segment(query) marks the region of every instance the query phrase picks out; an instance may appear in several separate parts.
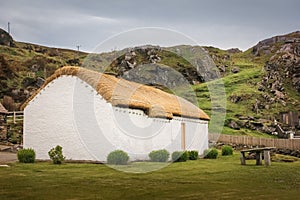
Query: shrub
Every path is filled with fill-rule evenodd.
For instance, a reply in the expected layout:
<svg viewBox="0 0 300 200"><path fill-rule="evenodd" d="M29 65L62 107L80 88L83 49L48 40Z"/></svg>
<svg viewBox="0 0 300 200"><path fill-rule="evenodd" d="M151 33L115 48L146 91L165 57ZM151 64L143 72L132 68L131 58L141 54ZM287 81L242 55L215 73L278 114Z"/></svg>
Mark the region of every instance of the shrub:
<svg viewBox="0 0 300 200"><path fill-rule="evenodd" d="M172 160L175 162L184 162L188 160L189 158L189 153L186 151L176 151L172 153Z"/></svg>
<svg viewBox="0 0 300 200"><path fill-rule="evenodd" d="M150 152L149 155L150 160L154 162L166 162L168 159L170 154L167 150L163 149L159 150L155 150Z"/></svg>
<svg viewBox="0 0 300 200"><path fill-rule="evenodd" d="M204 151L204 158L209 159L216 159L218 155L218 153L217 149L213 148L209 149L208 149Z"/></svg>
<svg viewBox="0 0 300 200"><path fill-rule="evenodd" d="M222 147L222 156L232 155L233 154L233 150L231 146L225 145Z"/></svg>
<svg viewBox="0 0 300 200"><path fill-rule="evenodd" d="M189 159L192 160L197 160L198 158L198 154L199 156L198 151L192 150L193 151L189 151Z"/></svg>
<svg viewBox="0 0 300 200"><path fill-rule="evenodd" d="M129 157L127 153L121 150L117 150L110 152L108 156L107 157L107 163L109 164L122 165L126 165L128 163Z"/></svg>
<svg viewBox="0 0 300 200"><path fill-rule="evenodd" d="M63 157L62 147L58 145L56 147L51 149L48 153L48 154L50 158L53 162L53 164L62 164L62 163L65 159L64 155Z"/></svg>
<svg viewBox="0 0 300 200"><path fill-rule="evenodd" d="M35 151L33 149L29 148L30 149L22 149L17 152L17 157L19 161L19 162L24 163L34 163L35 161Z"/></svg>

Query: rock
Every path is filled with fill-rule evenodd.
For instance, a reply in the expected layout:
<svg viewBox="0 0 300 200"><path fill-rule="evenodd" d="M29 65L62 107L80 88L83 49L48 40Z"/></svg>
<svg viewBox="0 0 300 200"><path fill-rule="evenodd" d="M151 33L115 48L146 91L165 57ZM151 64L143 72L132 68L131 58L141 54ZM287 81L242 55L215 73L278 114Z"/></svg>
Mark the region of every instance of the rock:
<svg viewBox="0 0 300 200"><path fill-rule="evenodd" d="M248 117L244 116L240 116L239 119L242 120L248 120Z"/></svg>
<svg viewBox="0 0 300 200"><path fill-rule="evenodd" d="M237 67L233 67L231 71L233 73L237 73L241 70Z"/></svg>
<svg viewBox="0 0 300 200"><path fill-rule="evenodd" d="M45 80L43 78L39 77L37 77L36 82L37 87L40 87L44 84Z"/></svg>
<svg viewBox="0 0 300 200"><path fill-rule="evenodd" d="M0 148L0 151L5 152L11 152L12 151L12 147L11 146L8 146Z"/></svg>
<svg viewBox="0 0 300 200"><path fill-rule="evenodd" d="M0 28L0 45L3 45L7 46L12 47L14 46L14 42L12 37L7 32Z"/></svg>
<svg viewBox="0 0 300 200"><path fill-rule="evenodd" d="M236 130L240 130L240 126L234 121L232 119L228 125L229 127Z"/></svg>
<svg viewBox="0 0 300 200"><path fill-rule="evenodd" d="M266 104L265 107L266 110L269 110L270 109L270 105Z"/></svg>
<svg viewBox="0 0 300 200"><path fill-rule="evenodd" d="M256 119L252 116L248 116L248 119L253 121L254 120Z"/></svg>
<svg viewBox="0 0 300 200"><path fill-rule="evenodd" d="M263 123L255 121L251 122L250 122L252 126L251 125L252 130L254 127L254 130L261 130L263 127L264 126Z"/></svg>
<svg viewBox="0 0 300 200"><path fill-rule="evenodd" d="M223 73L226 72L226 67L223 65L219 66L218 67L219 71Z"/></svg>
<svg viewBox="0 0 300 200"><path fill-rule="evenodd" d="M126 54L124 58L125 61L130 61L132 58L131 53L130 55Z"/></svg>
<svg viewBox="0 0 300 200"><path fill-rule="evenodd" d="M253 104L253 109L251 109L257 113L259 112L260 105L260 102L257 98L256 101L254 105Z"/></svg>
<svg viewBox="0 0 300 200"><path fill-rule="evenodd" d="M232 49L228 49L227 52L231 54L237 53L241 53L242 51L240 49L236 48L230 48Z"/></svg>
<svg viewBox="0 0 300 200"><path fill-rule="evenodd" d="M275 132L276 128L270 127L264 125L261 130L262 131L268 134L273 134L271 133Z"/></svg>
<svg viewBox="0 0 300 200"><path fill-rule="evenodd" d="M281 92L277 90L275 92L276 97L280 99L284 99L285 97L285 95Z"/></svg>
<svg viewBox="0 0 300 200"><path fill-rule="evenodd" d="M149 61L151 62L149 63L156 63L161 61L161 58L156 54L154 55L150 55Z"/></svg>
<svg viewBox="0 0 300 200"><path fill-rule="evenodd" d="M265 87L263 85L259 85L258 90L261 91L265 91Z"/></svg>
<svg viewBox="0 0 300 200"><path fill-rule="evenodd" d="M239 103L237 102L241 101L242 98L241 97L236 95L233 95L229 97L229 98L232 103Z"/></svg>

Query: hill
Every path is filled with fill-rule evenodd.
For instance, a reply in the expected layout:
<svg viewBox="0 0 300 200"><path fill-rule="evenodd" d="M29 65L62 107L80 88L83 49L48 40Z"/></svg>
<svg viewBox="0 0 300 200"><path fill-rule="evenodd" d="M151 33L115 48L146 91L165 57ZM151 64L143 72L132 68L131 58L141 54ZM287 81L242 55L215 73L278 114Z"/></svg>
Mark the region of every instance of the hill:
<svg viewBox="0 0 300 200"><path fill-rule="evenodd" d="M244 52L237 49L222 50L214 47L204 47L214 61L216 68L204 69L201 63L191 63L190 60L200 60L203 52L202 47L185 45L171 47L145 46L98 54L89 54L72 50L55 48L13 41L11 37L5 31L1 30L0 47L0 97L5 107L11 110L18 110L19 106L57 69L66 65L74 65L83 66L110 74L157 87L168 92L179 93L184 92L180 85L190 83L201 108L210 114L212 109L211 96L208 88L219 80L223 81L226 93L226 118L223 133L230 134L241 134L263 136L271 136L277 130L273 120L281 121L281 113L292 111L299 113L300 109L299 99L300 91L300 31L281 36L277 36L261 41L256 45ZM290 130L294 127L286 126L286 130ZM219 110L224 111L225 107L220 106ZM189 93L185 98L189 99ZM196 64L198 68L192 67ZM215 131L212 126L211 131Z"/></svg>

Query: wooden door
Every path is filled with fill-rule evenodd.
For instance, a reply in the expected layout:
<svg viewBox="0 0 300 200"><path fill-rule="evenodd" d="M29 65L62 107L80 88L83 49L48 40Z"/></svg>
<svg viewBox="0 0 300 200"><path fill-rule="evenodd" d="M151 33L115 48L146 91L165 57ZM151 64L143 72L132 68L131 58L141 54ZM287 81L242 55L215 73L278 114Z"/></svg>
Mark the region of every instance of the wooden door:
<svg viewBox="0 0 300 200"><path fill-rule="evenodd" d="M186 150L186 130L185 123L181 123L181 146L182 150Z"/></svg>

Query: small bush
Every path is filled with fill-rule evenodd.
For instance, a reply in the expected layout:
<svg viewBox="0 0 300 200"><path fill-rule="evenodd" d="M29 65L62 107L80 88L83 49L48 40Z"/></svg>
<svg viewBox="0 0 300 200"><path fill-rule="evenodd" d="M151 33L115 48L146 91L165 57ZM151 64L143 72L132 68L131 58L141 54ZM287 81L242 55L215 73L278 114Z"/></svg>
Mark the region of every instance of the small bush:
<svg viewBox="0 0 300 200"><path fill-rule="evenodd" d="M186 151L176 151L172 153L172 160L175 162L184 162L188 160L189 158L189 153Z"/></svg>
<svg viewBox="0 0 300 200"><path fill-rule="evenodd" d="M233 150L231 146L225 145L222 147L222 156L233 155Z"/></svg>
<svg viewBox="0 0 300 200"><path fill-rule="evenodd" d="M110 152L108 156L107 157L107 162L108 164L121 165L126 165L128 163L129 157L127 153L121 150L117 150Z"/></svg>
<svg viewBox="0 0 300 200"><path fill-rule="evenodd" d="M155 150L149 153L149 155L148 155L151 161L156 162L166 162L168 159L170 154L167 150L163 149L161 150Z"/></svg>
<svg viewBox="0 0 300 200"><path fill-rule="evenodd" d="M33 149L29 148L30 149L22 149L17 152L17 157L19 161L19 162L24 163L34 163L35 161L35 151Z"/></svg>
<svg viewBox="0 0 300 200"><path fill-rule="evenodd" d="M217 149L213 148L209 149L208 149L204 151L204 158L209 159L216 159L218 157L218 153Z"/></svg>
<svg viewBox="0 0 300 200"><path fill-rule="evenodd" d="M63 157L62 147L58 145L56 147L51 149L48 153L48 154L50 158L53 162L53 164L62 164L62 163L65 159L64 155Z"/></svg>
<svg viewBox="0 0 300 200"><path fill-rule="evenodd" d="M192 150L193 151L189 151L189 159L192 160L197 160L198 158L198 154L199 156L198 151Z"/></svg>

